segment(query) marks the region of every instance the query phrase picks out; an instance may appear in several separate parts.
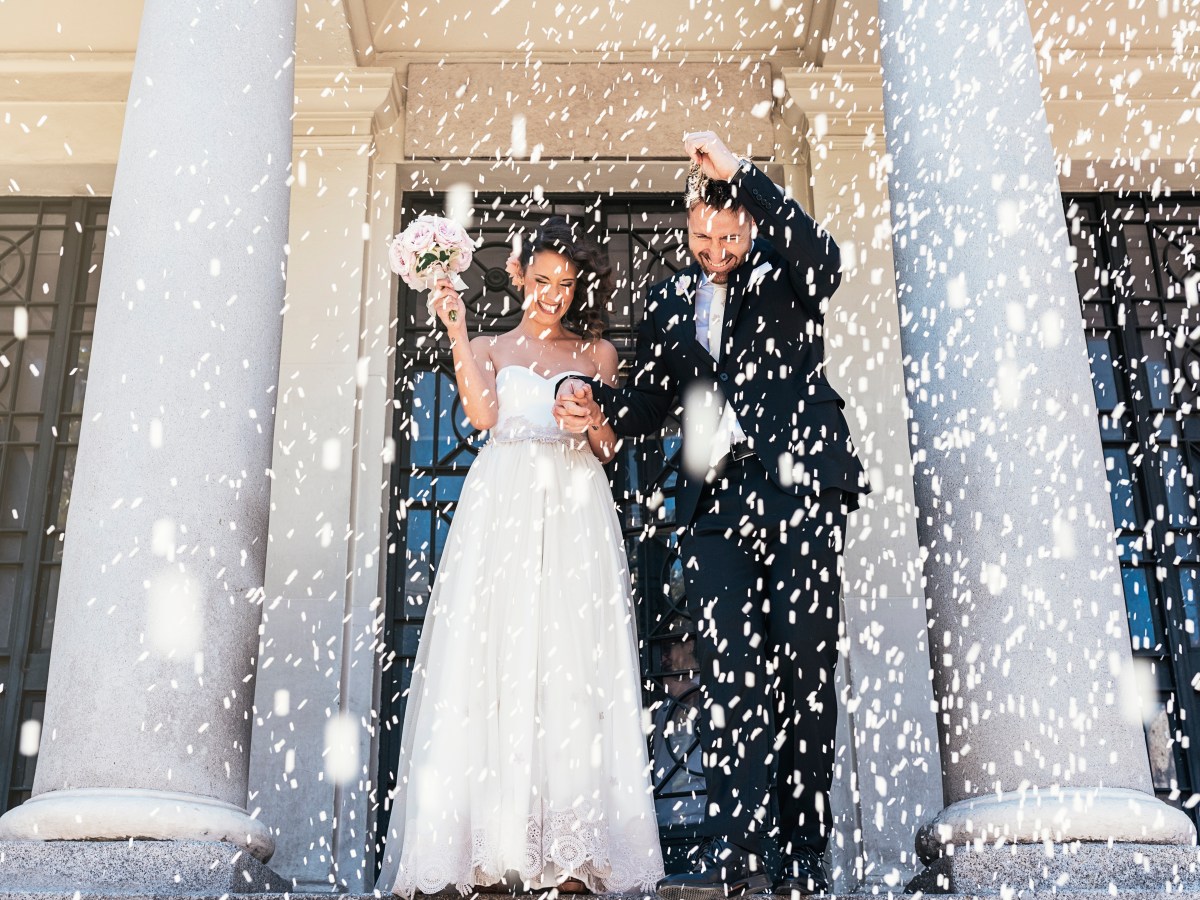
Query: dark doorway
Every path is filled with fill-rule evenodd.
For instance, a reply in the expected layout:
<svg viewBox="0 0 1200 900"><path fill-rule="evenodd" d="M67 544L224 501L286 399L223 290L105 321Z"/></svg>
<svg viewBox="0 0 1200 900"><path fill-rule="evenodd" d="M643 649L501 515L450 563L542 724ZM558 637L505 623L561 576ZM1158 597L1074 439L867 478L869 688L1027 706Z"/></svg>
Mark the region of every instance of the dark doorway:
<svg viewBox="0 0 1200 900"><path fill-rule="evenodd" d="M1147 711L1144 721L1155 792L1161 799L1196 813L1200 775L1200 572L1200 309L1196 298L1200 275L1200 197L1190 194L1154 198L1149 195L1106 194L1066 196L1067 217L1076 254L1077 276L1114 515L1133 655L1156 688L1156 705Z"/></svg>
<svg viewBox="0 0 1200 900"><path fill-rule="evenodd" d="M109 200L0 200L0 681L0 780L3 809L15 807L30 797L45 697L64 533L87 375Z"/></svg>

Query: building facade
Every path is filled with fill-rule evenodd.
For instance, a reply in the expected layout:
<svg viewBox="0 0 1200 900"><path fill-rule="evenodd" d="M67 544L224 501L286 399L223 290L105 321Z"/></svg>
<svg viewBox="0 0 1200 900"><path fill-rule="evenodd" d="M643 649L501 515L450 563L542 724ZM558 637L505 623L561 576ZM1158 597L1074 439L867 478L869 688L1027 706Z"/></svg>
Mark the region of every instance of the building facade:
<svg viewBox="0 0 1200 900"><path fill-rule="evenodd" d="M624 358L632 356L642 288L682 265L681 134L712 127L798 198L840 241L846 271L827 320L828 376L842 394L874 488L847 533L832 866L838 889L902 886L946 843L1194 842L1200 624L1197 602L1200 343L1197 294L1200 9L1178 0L1113 11L992 0L943 5L845 0L769 3L546 4L516 0L495 5L348 0L175 10L164 2L0 4L0 397L3 401L2 623L4 839L223 838L246 846L301 889L369 889L424 601L463 475L480 443L456 409L447 349L431 335L423 304L388 271L385 242L414 214L468 204L480 250L467 277L473 328L502 331L519 311L503 272L513 226L556 210L589 220L607 241L621 283L610 334ZM625 448L612 473L635 580L660 821L670 849L693 835L704 780L684 727L692 690L671 519L673 435Z"/></svg>

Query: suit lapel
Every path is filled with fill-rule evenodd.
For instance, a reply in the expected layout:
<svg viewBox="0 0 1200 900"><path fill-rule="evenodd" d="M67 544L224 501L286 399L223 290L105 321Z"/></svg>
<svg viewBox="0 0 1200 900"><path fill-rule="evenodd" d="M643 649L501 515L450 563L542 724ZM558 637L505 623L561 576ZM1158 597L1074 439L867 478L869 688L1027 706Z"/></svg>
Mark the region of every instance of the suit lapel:
<svg viewBox="0 0 1200 900"><path fill-rule="evenodd" d="M677 347L687 356L691 356L699 366L699 371L715 371L715 360L697 339L696 326L696 294L701 278L701 271L698 264L693 263L683 269L672 279L667 288L666 307L668 332Z"/></svg>
<svg viewBox="0 0 1200 900"><path fill-rule="evenodd" d="M754 269L764 261L764 255L760 252L756 240L746 260L730 274L722 327L723 358L731 351L733 333L748 287L749 279Z"/></svg>

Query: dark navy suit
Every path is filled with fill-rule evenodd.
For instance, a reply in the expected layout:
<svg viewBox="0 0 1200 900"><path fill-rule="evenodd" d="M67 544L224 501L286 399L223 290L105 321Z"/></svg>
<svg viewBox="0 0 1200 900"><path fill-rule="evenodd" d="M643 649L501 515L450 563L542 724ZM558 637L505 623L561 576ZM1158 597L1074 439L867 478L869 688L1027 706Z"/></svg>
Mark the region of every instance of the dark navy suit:
<svg viewBox="0 0 1200 900"><path fill-rule="evenodd" d="M748 259L729 276L719 363L697 340L694 297L702 272L696 263L650 289L638 335L636 364L624 387L616 389L593 382L594 396L620 436L655 434L692 384L720 392L732 406L754 455L719 466L705 477L680 471L675 508L690 612L698 629L697 650L704 701L701 722L708 796L705 830L759 853L769 852L772 836L822 852L826 845L836 717L833 683L840 604L842 534L847 512L869 488L843 413L844 403L825 377L823 311L840 280L840 254L832 238L755 167L745 164L731 182L759 229Z"/></svg>

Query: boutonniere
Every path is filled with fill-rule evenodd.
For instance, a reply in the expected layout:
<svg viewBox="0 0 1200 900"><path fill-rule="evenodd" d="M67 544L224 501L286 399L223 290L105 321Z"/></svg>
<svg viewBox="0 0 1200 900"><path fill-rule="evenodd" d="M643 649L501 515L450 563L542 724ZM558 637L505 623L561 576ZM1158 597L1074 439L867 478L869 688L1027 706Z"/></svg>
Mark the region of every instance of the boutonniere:
<svg viewBox="0 0 1200 900"><path fill-rule="evenodd" d="M748 281L747 289L752 289L758 285L774 267L772 263L768 261L761 264L751 271Z"/></svg>
<svg viewBox="0 0 1200 900"><path fill-rule="evenodd" d="M675 288L677 295L683 296L691 293L692 276L688 275L682 275L675 281Z"/></svg>

